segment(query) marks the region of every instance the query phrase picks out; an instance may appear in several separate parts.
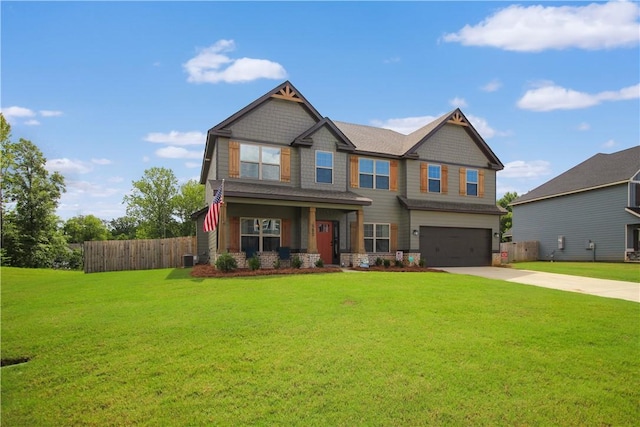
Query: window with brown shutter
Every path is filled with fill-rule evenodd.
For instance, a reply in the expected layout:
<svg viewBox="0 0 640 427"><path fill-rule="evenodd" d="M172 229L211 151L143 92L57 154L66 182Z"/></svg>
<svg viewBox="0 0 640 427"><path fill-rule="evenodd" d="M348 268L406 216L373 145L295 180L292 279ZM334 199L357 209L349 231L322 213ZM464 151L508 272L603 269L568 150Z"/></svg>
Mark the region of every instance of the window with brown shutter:
<svg viewBox="0 0 640 427"><path fill-rule="evenodd" d="M239 217L229 217L228 220L229 228L229 232L228 251L231 253L235 253L239 252L240 234L240 226Z"/></svg>
<svg viewBox="0 0 640 427"><path fill-rule="evenodd" d="M350 159L350 186L353 188L358 188L359 186L359 170L358 166L359 162L358 156L351 156Z"/></svg>
<svg viewBox="0 0 640 427"><path fill-rule="evenodd" d="M397 191L398 187L398 162L397 160L393 160L391 161L390 162L390 179L389 190L392 191Z"/></svg>
<svg viewBox="0 0 640 427"><path fill-rule="evenodd" d="M390 252L393 252L397 251L398 245L398 228L397 224L392 223L391 225L390 223Z"/></svg>
<svg viewBox="0 0 640 427"><path fill-rule="evenodd" d="M462 195L466 195L466 168L461 167L459 170L459 194Z"/></svg>
<svg viewBox="0 0 640 427"><path fill-rule="evenodd" d="M290 247L291 245L291 219L285 218L284 218L280 221L282 222L281 239L281 246L286 247Z"/></svg>
<svg viewBox="0 0 640 427"><path fill-rule="evenodd" d="M291 182L290 157L290 148L281 148L281 182Z"/></svg>
<svg viewBox="0 0 640 427"><path fill-rule="evenodd" d="M478 197L484 197L484 184L485 172L484 170L480 170L479 172L478 193Z"/></svg>
<svg viewBox="0 0 640 427"><path fill-rule="evenodd" d="M229 178L239 178L240 174L240 144L235 141L229 141Z"/></svg>
<svg viewBox="0 0 640 427"><path fill-rule="evenodd" d="M424 193L428 192L428 165L425 163L421 163L420 168L420 191Z"/></svg>
<svg viewBox="0 0 640 427"><path fill-rule="evenodd" d="M448 166L446 165L442 165L441 168L441 193L444 194L448 194Z"/></svg>

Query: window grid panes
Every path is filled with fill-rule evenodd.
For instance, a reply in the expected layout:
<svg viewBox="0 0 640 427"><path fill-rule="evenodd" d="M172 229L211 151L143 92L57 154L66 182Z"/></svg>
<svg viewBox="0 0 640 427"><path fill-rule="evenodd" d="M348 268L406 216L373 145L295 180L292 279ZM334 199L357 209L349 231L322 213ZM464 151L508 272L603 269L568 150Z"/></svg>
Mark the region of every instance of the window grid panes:
<svg viewBox="0 0 640 427"><path fill-rule="evenodd" d="M359 184L360 188L385 189L389 190L390 172L390 162L385 160L376 160L364 158L359 158Z"/></svg>
<svg viewBox="0 0 640 427"><path fill-rule="evenodd" d="M478 170L469 169L466 173L466 187L467 195L472 196L478 196Z"/></svg>
<svg viewBox="0 0 640 427"><path fill-rule="evenodd" d="M265 180L280 180L280 148L271 147L248 144L241 144L240 149L240 176L243 178L251 178Z"/></svg>
<svg viewBox="0 0 640 427"><path fill-rule="evenodd" d="M364 234L365 252L384 252L386 253L390 251L390 224L382 224L364 223Z"/></svg>
<svg viewBox="0 0 640 427"><path fill-rule="evenodd" d="M325 183L329 184L333 183L333 153L329 152L320 151L316 151L316 183Z"/></svg>
<svg viewBox="0 0 640 427"><path fill-rule="evenodd" d="M434 193L441 193L441 165L428 165L428 191Z"/></svg>
<svg viewBox="0 0 640 427"><path fill-rule="evenodd" d="M276 251L280 245L281 233L281 220L270 218L242 218L240 226L241 246L241 251L251 253L259 252Z"/></svg>

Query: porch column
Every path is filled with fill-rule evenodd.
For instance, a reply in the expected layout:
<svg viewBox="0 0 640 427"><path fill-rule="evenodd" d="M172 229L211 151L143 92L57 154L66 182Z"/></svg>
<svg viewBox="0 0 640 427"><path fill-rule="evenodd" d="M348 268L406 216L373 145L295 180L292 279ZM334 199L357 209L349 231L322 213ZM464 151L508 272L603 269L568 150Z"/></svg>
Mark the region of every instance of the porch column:
<svg viewBox="0 0 640 427"><path fill-rule="evenodd" d="M227 210L227 204L223 202L220 207L220 214L219 223L216 230L217 232L218 241L217 254L221 254L227 252L226 242Z"/></svg>
<svg viewBox="0 0 640 427"><path fill-rule="evenodd" d="M308 230L308 242L307 253L318 253L317 243L316 236L316 207L309 207Z"/></svg>
<svg viewBox="0 0 640 427"><path fill-rule="evenodd" d="M361 254L365 253L364 242L364 214L362 208L356 211L357 228L356 245L355 252Z"/></svg>

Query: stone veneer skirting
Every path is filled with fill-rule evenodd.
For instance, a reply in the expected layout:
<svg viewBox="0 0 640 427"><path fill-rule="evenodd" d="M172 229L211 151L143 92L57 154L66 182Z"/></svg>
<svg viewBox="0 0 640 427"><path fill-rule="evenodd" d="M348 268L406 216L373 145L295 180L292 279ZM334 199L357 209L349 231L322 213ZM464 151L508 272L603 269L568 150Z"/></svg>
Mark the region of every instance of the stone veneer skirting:
<svg viewBox="0 0 640 427"><path fill-rule="evenodd" d="M355 267L359 266L366 260L369 265L375 265L376 258L387 259L394 263L396 259L396 253L366 253L362 254L356 253L342 253L340 256L340 263L342 267ZM280 268L287 268L291 266L291 260L295 257L299 257L302 262L301 268L312 268L316 266L316 262L320 259L320 254L306 253L292 253L290 260L280 260ZM260 269L274 269L279 257L277 252L259 252L257 254L260 260ZM419 265L420 257L420 253L408 252L403 252L403 264L408 266L415 265ZM248 261L245 252L229 253L236 261L239 268L249 268ZM218 256L212 259L212 263L214 266ZM413 258L411 262L409 258Z"/></svg>

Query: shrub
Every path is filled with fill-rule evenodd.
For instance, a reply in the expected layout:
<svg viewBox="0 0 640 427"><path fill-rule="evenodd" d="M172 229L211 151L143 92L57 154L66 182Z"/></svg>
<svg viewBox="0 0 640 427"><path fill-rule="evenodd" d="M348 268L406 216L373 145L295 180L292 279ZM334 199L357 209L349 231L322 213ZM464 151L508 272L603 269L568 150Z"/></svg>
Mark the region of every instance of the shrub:
<svg viewBox="0 0 640 427"><path fill-rule="evenodd" d="M403 261L399 260L395 260L395 266L398 267L404 267L404 265Z"/></svg>
<svg viewBox="0 0 640 427"><path fill-rule="evenodd" d="M261 265L258 255L255 255L248 260L248 265L250 269L252 271L260 269Z"/></svg>
<svg viewBox="0 0 640 427"><path fill-rule="evenodd" d="M273 264L274 269L280 269L281 267L281 263L280 259L276 259Z"/></svg>
<svg viewBox="0 0 640 427"><path fill-rule="evenodd" d="M303 262L297 255L293 257L291 261L291 264L293 268L301 268Z"/></svg>
<svg viewBox="0 0 640 427"><path fill-rule="evenodd" d="M388 259L384 259L383 262L385 268L389 268L391 264L391 261Z"/></svg>
<svg viewBox="0 0 640 427"><path fill-rule="evenodd" d="M321 258L319 259L315 262L315 266L319 268L323 268L324 267L324 263L322 259Z"/></svg>
<svg viewBox="0 0 640 427"><path fill-rule="evenodd" d="M426 266L426 262L425 259L421 258L418 263L420 267L424 267Z"/></svg>
<svg viewBox="0 0 640 427"><path fill-rule="evenodd" d="M230 253L224 253L219 256L216 261L215 265L218 270L225 272L229 272L234 271L237 267L237 262Z"/></svg>
<svg viewBox="0 0 640 427"><path fill-rule="evenodd" d="M375 263L376 266L382 266L383 264L383 259L381 257L377 257L379 258L376 258Z"/></svg>

